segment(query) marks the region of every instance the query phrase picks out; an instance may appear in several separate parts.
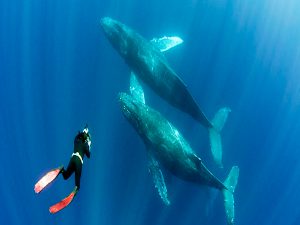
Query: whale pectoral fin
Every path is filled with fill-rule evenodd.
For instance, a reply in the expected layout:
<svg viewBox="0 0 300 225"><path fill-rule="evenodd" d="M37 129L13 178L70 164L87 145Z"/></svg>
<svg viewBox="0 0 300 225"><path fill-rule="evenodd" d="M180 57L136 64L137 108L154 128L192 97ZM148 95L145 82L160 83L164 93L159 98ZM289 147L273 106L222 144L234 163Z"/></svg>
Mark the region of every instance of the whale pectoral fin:
<svg viewBox="0 0 300 225"><path fill-rule="evenodd" d="M133 72L131 72L130 79L130 92L133 97L141 102L145 104L145 100L144 93L143 89L139 82L137 77L136 76Z"/></svg>
<svg viewBox="0 0 300 225"><path fill-rule="evenodd" d="M235 209L234 192L238 181L239 173L239 167L237 166L233 166L228 176L224 182L224 186L225 185L227 189L223 189L222 192L223 192L224 202L225 211L227 219L227 224L230 225L234 225L235 223Z"/></svg>
<svg viewBox="0 0 300 225"><path fill-rule="evenodd" d="M222 148L221 137L220 133L228 117L228 115L231 111L231 109L227 107L223 107L225 108L221 108L215 115L212 121L211 122L213 126L214 127L209 128L209 136L210 140L211 150L213 157L214 160L220 168L223 168L222 161Z"/></svg>
<svg viewBox="0 0 300 225"><path fill-rule="evenodd" d="M148 156L149 156L148 163L149 171L152 176L155 186L157 189L162 200L163 200L164 204L169 205L170 203L168 196L166 185L164 179L164 177L159 166L159 164L155 158L149 153Z"/></svg>
<svg viewBox="0 0 300 225"><path fill-rule="evenodd" d="M157 38L153 38L151 41L152 45L153 44L162 52L166 51L184 42L183 41L180 37L175 36L171 37L163 36L165 37Z"/></svg>
<svg viewBox="0 0 300 225"><path fill-rule="evenodd" d="M201 169L201 165L202 161L201 160L197 155L193 154L192 155L192 159L196 166L199 171Z"/></svg>

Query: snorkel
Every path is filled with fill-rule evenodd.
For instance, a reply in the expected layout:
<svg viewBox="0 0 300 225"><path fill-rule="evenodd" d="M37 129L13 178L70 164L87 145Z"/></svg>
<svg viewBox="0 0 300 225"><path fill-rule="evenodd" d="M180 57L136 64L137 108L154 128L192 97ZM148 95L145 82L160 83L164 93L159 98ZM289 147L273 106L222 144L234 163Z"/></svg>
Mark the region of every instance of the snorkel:
<svg viewBox="0 0 300 225"><path fill-rule="evenodd" d="M85 142L87 142L90 150L91 146L91 137L89 133L88 125L86 125L82 132L82 133L86 134L86 138Z"/></svg>

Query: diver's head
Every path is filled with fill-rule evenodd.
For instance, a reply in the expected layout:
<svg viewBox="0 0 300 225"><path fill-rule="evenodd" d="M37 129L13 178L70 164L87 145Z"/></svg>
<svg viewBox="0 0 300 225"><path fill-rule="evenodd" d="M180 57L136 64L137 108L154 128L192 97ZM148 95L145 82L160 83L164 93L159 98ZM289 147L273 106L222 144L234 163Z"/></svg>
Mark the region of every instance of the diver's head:
<svg viewBox="0 0 300 225"><path fill-rule="evenodd" d="M83 143L87 143L89 146L90 148L91 142L91 138L88 128L87 124L86 126L81 133L79 130L77 137L76 135L76 139L83 141L81 142Z"/></svg>

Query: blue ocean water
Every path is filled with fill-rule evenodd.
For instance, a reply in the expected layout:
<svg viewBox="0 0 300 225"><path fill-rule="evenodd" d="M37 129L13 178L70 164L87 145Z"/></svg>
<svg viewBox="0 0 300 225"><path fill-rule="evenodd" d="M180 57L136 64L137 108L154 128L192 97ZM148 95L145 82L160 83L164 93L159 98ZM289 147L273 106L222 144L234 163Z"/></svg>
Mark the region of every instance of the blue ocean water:
<svg viewBox="0 0 300 225"><path fill-rule="evenodd" d="M137 1L53 0L49 1L27 0L2 1L0 3L0 121L1 177L0 194L1 203L0 220L2 224L73 224L153 225L226 224L222 195L216 191L184 182L166 173L166 181L171 202L171 206L164 206L148 173L146 151L142 141L121 113L117 99L118 91L128 91L130 70L104 36L99 24L101 17L110 16L130 26L149 39L166 35L178 35L185 41L182 45L166 52L166 57L173 68L185 82L196 100L210 119L221 106L229 106L232 110L222 133L224 170L217 169L211 158L207 131L191 118L168 105L145 86L146 101L175 124L207 166L223 181L233 164L240 166L240 178L235 192L236 210L236 224L253 224L292 225L300 223L299 199L300 175L299 157L300 109L300 32L299 1L259 0L246 1L236 0L169 0ZM73 177L66 182L60 177L38 196L33 191L34 183L47 171L62 164L66 165L73 150L73 140L78 130L82 129L87 122L93 139L91 160L85 159L80 191L69 207L52 216L48 211L49 207L70 193L74 186Z"/></svg>

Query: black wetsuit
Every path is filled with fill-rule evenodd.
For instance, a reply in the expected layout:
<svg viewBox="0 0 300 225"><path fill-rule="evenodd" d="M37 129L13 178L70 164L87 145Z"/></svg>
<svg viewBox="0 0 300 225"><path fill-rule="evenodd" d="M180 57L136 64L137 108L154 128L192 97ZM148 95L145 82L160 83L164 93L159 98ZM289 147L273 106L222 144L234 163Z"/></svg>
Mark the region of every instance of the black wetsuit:
<svg viewBox="0 0 300 225"><path fill-rule="evenodd" d="M81 160L78 156L74 155L73 155L70 160L68 166L66 170L62 169L61 172L65 180L69 178L72 174L74 171L75 173L75 185L77 186L77 190L79 190L80 186L80 181L82 168L82 164ZM89 146L86 140L87 140L87 136L85 133L81 132L75 137L74 144L74 153L79 153L83 161L84 155L86 155L89 159L90 157L90 151Z"/></svg>

